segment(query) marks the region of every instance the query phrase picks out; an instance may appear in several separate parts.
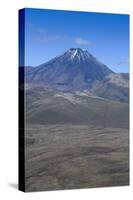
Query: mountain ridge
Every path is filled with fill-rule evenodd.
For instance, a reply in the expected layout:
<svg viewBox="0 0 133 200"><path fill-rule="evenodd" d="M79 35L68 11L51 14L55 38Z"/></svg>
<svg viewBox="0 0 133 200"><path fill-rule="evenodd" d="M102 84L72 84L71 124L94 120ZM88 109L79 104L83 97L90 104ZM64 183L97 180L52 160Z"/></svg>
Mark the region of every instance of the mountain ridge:
<svg viewBox="0 0 133 200"><path fill-rule="evenodd" d="M86 50L82 50L81 48L70 48L62 54L56 57L45 63L35 67L31 69L31 68L25 71L25 79L27 83L38 84L46 86L62 91L66 92L73 91L82 91L87 90L94 95L109 99L116 100L124 102L128 102L128 95L129 93L128 89L129 79L128 74L119 73L115 73L104 64Z"/></svg>

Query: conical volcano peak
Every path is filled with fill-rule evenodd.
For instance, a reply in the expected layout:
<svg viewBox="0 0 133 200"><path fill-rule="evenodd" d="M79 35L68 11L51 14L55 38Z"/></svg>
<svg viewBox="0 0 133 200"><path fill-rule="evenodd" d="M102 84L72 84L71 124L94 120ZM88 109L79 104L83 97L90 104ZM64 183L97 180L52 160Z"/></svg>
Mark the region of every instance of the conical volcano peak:
<svg viewBox="0 0 133 200"><path fill-rule="evenodd" d="M100 62L92 55L86 50L83 50L79 48L70 48L62 54L43 64L35 68L28 78L28 80L32 81L32 82L44 84L58 89L70 91L68 90L82 90L90 88L93 82L98 81L104 80L106 76L113 72L107 67L107 66Z"/></svg>
<svg viewBox="0 0 133 200"><path fill-rule="evenodd" d="M68 50L73 51L77 51L75 50L80 51L84 51L80 48L71 48Z"/></svg>
<svg viewBox="0 0 133 200"><path fill-rule="evenodd" d="M128 83L126 83L128 77L125 78L121 75L117 75L104 64L86 50L82 50L81 48L70 48L61 54L57 56L45 63L34 68L34 69L26 71L26 81L31 84L37 84L53 89L66 92L73 92L78 91L82 92L87 91L87 93L97 95L101 97L107 97L108 93L111 91L110 99L119 99L122 101L128 102L127 97L125 97L125 90L128 94L128 89L126 90ZM122 87L124 88L122 91ZM120 86L120 91L119 89Z"/></svg>
<svg viewBox="0 0 133 200"><path fill-rule="evenodd" d="M72 52L82 53L86 54L87 52L88 54L90 53L86 50L84 50L80 48L71 48L67 51L70 52L74 53Z"/></svg>
<svg viewBox="0 0 133 200"><path fill-rule="evenodd" d="M75 54L79 54L83 53L83 50L81 48L71 48L67 50L66 53L74 54L77 55Z"/></svg>
<svg viewBox="0 0 133 200"><path fill-rule="evenodd" d="M69 58L72 60L85 61L86 59L90 59L90 57L95 58L86 50L84 50L80 48L72 48L68 49L65 53L65 55L69 55Z"/></svg>

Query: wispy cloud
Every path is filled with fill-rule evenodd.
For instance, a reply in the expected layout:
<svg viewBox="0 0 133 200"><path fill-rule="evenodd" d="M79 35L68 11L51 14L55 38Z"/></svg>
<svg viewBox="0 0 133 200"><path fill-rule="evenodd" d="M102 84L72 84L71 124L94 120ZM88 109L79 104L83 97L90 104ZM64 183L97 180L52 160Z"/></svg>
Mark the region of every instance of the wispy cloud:
<svg viewBox="0 0 133 200"><path fill-rule="evenodd" d="M89 45L90 43L90 41L86 39L83 39L82 37L79 37L75 38L75 43L79 45Z"/></svg>
<svg viewBox="0 0 133 200"><path fill-rule="evenodd" d="M37 34L39 33L42 34L47 32L47 30L43 27L36 26L36 25L31 22L28 22L27 25L27 29L31 30L29 31Z"/></svg>
<svg viewBox="0 0 133 200"><path fill-rule="evenodd" d="M117 63L117 66L125 65L129 65L129 58L125 59L123 59L123 60Z"/></svg>
<svg viewBox="0 0 133 200"><path fill-rule="evenodd" d="M49 33L49 31L44 27L35 26L33 23L29 23L27 24L28 26L31 34L32 33L36 35L34 36L36 41L39 42L43 43L47 43L55 41L61 39L61 36Z"/></svg>
<svg viewBox="0 0 133 200"><path fill-rule="evenodd" d="M43 43L47 43L56 41L61 39L61 37L57 35L44 35L42 36L37 38L37 41Z"/></svg>
<svg viewBox="0 0 133 200"><path fill-rule="evenodd" d="M40 34L46 33L46 29L42 28L38 28L40 27L34 29L36 33L42 33Z"/></svg>

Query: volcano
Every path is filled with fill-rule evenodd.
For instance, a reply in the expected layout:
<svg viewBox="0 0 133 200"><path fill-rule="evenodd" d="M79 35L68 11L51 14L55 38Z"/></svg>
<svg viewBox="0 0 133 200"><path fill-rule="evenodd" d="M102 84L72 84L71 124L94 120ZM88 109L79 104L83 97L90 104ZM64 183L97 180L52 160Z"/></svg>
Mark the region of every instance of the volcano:
<svg viewBox="0 0 133 200"><path fill-rule="evenodd" d="M27 71L25 76L28 83L37 84L50 87L60 91L68 92L81 91L86 91L91 94L94 95L109 99L116 100L124 102L128 102L128 86L129 74L119 74L114 72L101 62L94 56L86 50L83 50L79 48L71 48L67 50L67 51L45 63L35 67Z"/></svg>

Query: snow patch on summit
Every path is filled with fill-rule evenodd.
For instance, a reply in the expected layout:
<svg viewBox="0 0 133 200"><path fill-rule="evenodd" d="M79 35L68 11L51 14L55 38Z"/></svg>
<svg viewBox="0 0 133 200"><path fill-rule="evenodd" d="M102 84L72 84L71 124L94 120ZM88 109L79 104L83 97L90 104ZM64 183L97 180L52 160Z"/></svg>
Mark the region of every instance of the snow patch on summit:
<svg viewBox="0 0 133 200"><path fill-rule="evenodd" d="M75 50L71 57L72 60L76 55L77 53L77 50Z"/></svg>

